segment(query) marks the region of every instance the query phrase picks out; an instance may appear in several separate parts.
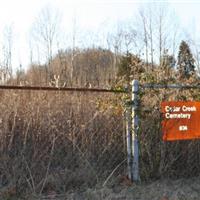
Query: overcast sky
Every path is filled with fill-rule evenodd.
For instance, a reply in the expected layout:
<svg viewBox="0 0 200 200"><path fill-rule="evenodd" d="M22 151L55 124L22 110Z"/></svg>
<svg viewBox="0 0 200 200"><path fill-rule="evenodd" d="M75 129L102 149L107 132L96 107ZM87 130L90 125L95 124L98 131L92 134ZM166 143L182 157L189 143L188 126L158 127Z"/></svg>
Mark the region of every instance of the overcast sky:
<svg viewBox="0 0 200 200"><path fill-rule="evenodd" d="M102 33L102 38L105 29L109 30L120 21L129 20L133 17L141 3L146 3L150 1L118 0L72 0L74 1L66 0L1 0L0 13L0 28L1 32L6 25L12 25L14 34L13 43L13 67L18 67L20 62L24 68L29 64L29 38L30 30L35 19L38 15L41 9L48 5L57 8L62 14L62 29L65 34L66 40L62 42L65 45L70 46L71 38L66 39L72 33L74 16L76 16L76 25L80 36L82 31L87 32ZM200 28L200 1L187 1L169 0L170 7L175 11L180 23L184 30L195 33L195 32L199 32ZM91 35L86 35L86 36L95 38L95 34ZM1 50L1 44L0 46L0 52ZM1 33L0 36L2 38Z"/></svg>

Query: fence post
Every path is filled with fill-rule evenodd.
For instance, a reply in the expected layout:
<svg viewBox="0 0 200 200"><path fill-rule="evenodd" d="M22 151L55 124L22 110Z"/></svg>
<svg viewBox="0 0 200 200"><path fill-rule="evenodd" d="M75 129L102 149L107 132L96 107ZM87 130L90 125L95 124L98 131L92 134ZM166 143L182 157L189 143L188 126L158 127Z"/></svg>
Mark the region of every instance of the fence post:
<svg viewBox="0 0 200 200"><path fill-rule="evenodd" d="M135 181L139 181L139 156L138 139L138 131L139 125L137 111L139 103L138 101L139 83L137 80L133 80L132 83L132 157L133 155L132 164L132 180Z"/></svg>

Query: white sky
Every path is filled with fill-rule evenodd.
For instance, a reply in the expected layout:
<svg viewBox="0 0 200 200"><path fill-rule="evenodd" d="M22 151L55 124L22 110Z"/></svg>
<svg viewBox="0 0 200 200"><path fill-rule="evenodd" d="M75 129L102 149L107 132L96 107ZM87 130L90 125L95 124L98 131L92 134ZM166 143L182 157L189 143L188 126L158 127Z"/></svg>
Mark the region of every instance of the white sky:
<svg viewBox="0 0 200 200"><path fill-rule="evenodd" d="M24 68L29 64L29 36L30 30L35 19L38 15L41 9L49 4L62 12L62 30L67 33L71 33L73 25L74 16L75 16L78 29L77 33L81 35L82 30L86 31L100 32L104 29L108 29L119 22L128 19L133 18L141 2L143 3L149 1L119 0L72 0L74 1L66 0L0 0L0 38L2 38L3 26L12 24L14 33L13 50L13 67L16 68L21 63ZM200 1L189 1L168 0L179 19L180 23L187 32L200 30ZM95 35L88 35L85 37L95 37ZM66 43L70 44L70 40L66 39ZM2 46L0 43L0 55Z"/></svg>

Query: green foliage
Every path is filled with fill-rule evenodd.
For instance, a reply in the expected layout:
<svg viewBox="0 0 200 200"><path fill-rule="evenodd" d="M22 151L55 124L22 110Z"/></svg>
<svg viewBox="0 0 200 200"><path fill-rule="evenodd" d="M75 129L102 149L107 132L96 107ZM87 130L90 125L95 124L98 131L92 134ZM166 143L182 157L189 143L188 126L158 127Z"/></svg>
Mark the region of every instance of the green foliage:
<svg viewBox="0 0 200 200"><path fill-rule="evenodd" d="M123 77L126 81L129 81L130 80L131 64L132 59L132 55L129 53L128 55L124 56L122 56L121 61L119 64L118 69L118 75L119 77Z"/></svg>
<svg viewBox="0 0 200 200"><path fill-rule="evenodd" d="M191 52L189 45L184 41L182 41L179 47L178 60L178 68L181 78L189 78L194 74L195 68L194 61L195 63L195 61Z"/></svg>
<svg viewBox="0 0 200 200"><path fill-rule="evenodd" d="M174 56L169 54L167 49L163 51L165 52L164 53L162 57L161 56L161 61L160 66L165 69L167 70L169 68L174 68L176 63L176 60Z"/></svg>
<svg viewBox="0 0 200 200"><path fill-rule="evenodd" d="M127 55L122 57L121 60L121 61L118 67L118 77L120 80L128 85L129 85L131 80L135 79L140 80L140 79L144 72L145 74L145 68L144 64L140 58L136 55L129 53Z"/></svg>

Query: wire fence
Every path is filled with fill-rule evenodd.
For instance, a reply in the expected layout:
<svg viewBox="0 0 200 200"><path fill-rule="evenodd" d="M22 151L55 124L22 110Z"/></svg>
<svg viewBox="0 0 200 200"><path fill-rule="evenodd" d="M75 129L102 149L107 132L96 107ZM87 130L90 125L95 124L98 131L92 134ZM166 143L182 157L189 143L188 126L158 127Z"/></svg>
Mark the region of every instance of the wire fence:
<svg viewBox="0 0 200 200"><path fill-rule="evenodd" d="M152 180L160 178L169 177L174 179L188 177L198 176L200 173L200 141L196 139L191 140L173 141L171 142L162 140L163 134L161 124L162 119L161 102L174 101L180 101L184 102L191 101L200 101L199 89L199 85L174 85L152 84L145 84L141 85L140 96L140 104L139 108L140 122L140 129L138 134L140 145L140 174L143 180Z"/></svg>
<svg viewBox="0 0 200 200"><path fill-rule="evenodd" d="M52 87L24 86L0 86L0 162L0 188L6 191L13 191L17 194L37 194L39 195L53 191L59 194L70 190L114 184L119 180L126 180L127 170L127 134L125 118L125 111L133 106L134 102L128 102L128 107L124 108L124 100L129 92L125 90L89 88L70 88L64 87L60 88ZM189 177L199 175L200 171L200 144L199 140L193 140L169 142L162 141L162 132L161 127L162 115L160 106L162 101L199 101L200 97L197 86L183 87L171 87L164 85L161 87L147 84L140 87L138 98L137 113L140 119L138 132L139 150L139 171L141 180L152 180L164 177L178 178L181 177ZM130 101L130 95L128 99Z"/></svg>
<svg viewBox="0 0 200 200"><path fill-rule="evenodd" d="M24 193L41 194L53 191L59 194L73 189L93 187L95 185L103 185L111 184L114 178L126 174L126 139L124 127L124 110L122 104L122 94L114 94L113 91L100 91L89 89L93 92L86 92L83 90L77 93L77 89L66 92L53 88L58 91L34 91L37 89L41 90L41 88L14 87L0 86L0 156L0 187L8 191L14 190L18 194Z"/></svg>
<svg viewBox="0 0 200 200"><path fill-rule="evenodd" d="M110 89L102 88L90 88L72 87L58 87L40 86L29 86L11 85L0 85L0 89L9 90L28 90L45 91L63 91L80 92L94 92L111 93L127 93L127 90L123 89L116 89L108 88Z"/></svg>

